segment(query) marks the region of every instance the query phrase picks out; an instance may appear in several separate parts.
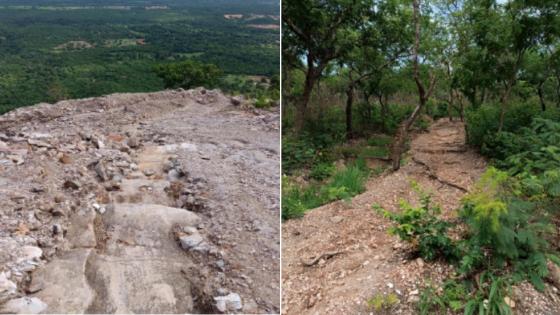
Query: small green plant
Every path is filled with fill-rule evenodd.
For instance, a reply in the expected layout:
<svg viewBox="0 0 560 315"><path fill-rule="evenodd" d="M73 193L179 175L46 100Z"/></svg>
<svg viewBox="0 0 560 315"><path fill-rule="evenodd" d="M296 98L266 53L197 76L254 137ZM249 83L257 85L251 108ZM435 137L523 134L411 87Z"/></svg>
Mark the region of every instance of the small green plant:
<svg viewBox="0 0 560 315"><path fill-rule="evenodd" d="M371 298L367 300L367 304L368 310L373 311L377 313L387 313L393 310L400 301L397 295L393 293L387 294L376 294Z"/></svg>
<svg viewBox="0 0 560 315"><path fill-rule="evenodd" d="M330 177L335 171L336 170L335 166L331 163L328 163L324 162L322 163L318 163L314 165L310 172L309 177L313 179L321 181L326 179Z"/></svg>
<svg viewBox="0 0 560 315"><path fill-rule="evenodd" d="M400 202L401 213L392 213L374 205L374 208L382 212L385 216L393 221L397 224L390 228L390 233L399 236L399 238L410 243L416 247L421 257L427 260L434 260L440 258L451 259L455 259L458 255L455 244L447 234L448 229L451 225L447 222L438 218L442 210L437 206L431 206L431 196L419 189L414 182L413 186L420 194L420 207L414 207L404 200Z"/></svg>
<svg viewBox="0 0 560 315"><path fill-rule="evenodd" d="M464 315L471 315L477 314L484 315L511 315L512 311L510 307L506 302L506 298L511 295L511 283L509 279L505 277L498 276L490 272L485 271L476 279L477 289L467 302L464 308Z"/></svg>
<svg viewBox="0 0 560 315"><path fill-rule="evenodd" d="M421 292L420 299L418 303L418 310L421 315L427 315L438 314L442 313L446 309L446 305L442 298L437 294L437 290L430 285Z"/></svg>

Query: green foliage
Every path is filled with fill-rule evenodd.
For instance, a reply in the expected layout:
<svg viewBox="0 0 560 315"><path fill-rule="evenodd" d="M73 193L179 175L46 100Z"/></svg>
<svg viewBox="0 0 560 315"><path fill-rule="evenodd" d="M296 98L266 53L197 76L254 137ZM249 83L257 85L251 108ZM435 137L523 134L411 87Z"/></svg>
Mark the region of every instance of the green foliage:
<svg viewBox="0 0 560 315"><path fill-rule="evenodd" d="M378 135L380 134L368 138L368 145L370 146L385 147L389 146L392 142L392 138L390 136L386 135Z"/></svg>
<svg viewBox="0 0 560 315"><path fill-rule="evenodd" d="M470 298L464 308L464 315L510 315L514 313L512 311L505 301L506 297L511 296L511 283L507 278L498 276L489 272L483 272L477 280L478 288Z"/></svg>
<svg viewBox="0 0 560 315"><path fill-rule="evenodd" d="M499 126L499 122L500 110L498 104L488 104L475 109L467 111L466 115L467 123L466 127L468 143L480 147L483 152L490 152L485 147L486 142L497 133ZM503 131L515 131L522 127L529 126L533 118L541 114L537 104L516 103L509 105L509 109L505 116Z"/></svg>
<svg viewBox="0 0 560 315"><path fill-rule="evenodd" d="M377 313L384 312L391 312L400 301L397 295L393 293L388 294L376 294L371 298L367 300L367 305L368 309Z"/></svg>
<svg viewBox="0 0 560 315"><path fill-rule="evenodd" d="M495 162L498 167L509 170L513 174L519 174L524 172L532 174L537 173L542 173L548 170L558 169L560 166L560 123L547 119L537 118L533 119L533 121L528 127L520 128L515 132L504 132L488 138L483 151L487 155L495 159Z"/></svg>
<svg viewBox="0 0 560 315"><path fill-rule="evenodd" d="M437 218L440 209L430 206L430 196L417 189L421 198L421 207L413 207L405 202L401 203L401 213L397 214L382 211L397 224L389 231L416 246L420 255L427 260L442 258L456 264L465 281L472 281L476 284L467 295L463 294L465 289L471 287L467 284L444 286L444 294L439 294L429 288L424 292L418 307L422 314L428 314L437 310L451 309L455 311L464 308L465 314L511 314L511 310L504 301L511 283L528 280L539 290L545 289L543 280L548 274L547 261L560 262L556 253L549 243L548 237L554 233L554 226L550 223L551 211L557 211L556 206L551 206L551 198L556 201L560 172L556 171L545 172L545 180L539 181L536 176L517 175L513 177L507 172L490 167L482 176L472 192L464 198L460 216L467 228L463 239L451 240L448 235L450 224Z"/></svg>
<svg viewBox="0 0 560 315"><path fill-rule="evenodd" d="M506 304L505 299L511 297L510 287L511 281L506 277L502 277L486 271L481 273L475 281L467 280L448 280L443 283L441 290L438 290L431 285L427 287L422 291L418 305L418 310L421 315L438 314L448 314L448 310L454 313L462 312L467 315L512 315L510 307Z"/></svg>
<svg viewBox="0 0 560 315"><path fill-rule="evenodd" d="M397 224L391 228L389 233L397 235L402 239L414 245L417 249L421 257L427 260L434 260L440 258L455 260L458 256L455 245L447 233L451 224L436 217L441 213L441 209L437 206L431 206L431 196L418 188L416 184L413 185L420 195L420 207L414 207L405 201L400 202L401 213L393 213L384 210L375 205L374 208L384 213L385 217L389 218Z"/></svg>
<svg viewBox="0 0 560 315"><path fill-rule="evenodd" d="M530 199L526 199L523 187L516 179L511 177L505 172L490 167L478 183L475 190L466 197L461 215L469 227L468 248L475 249L476 255L466 255L462 262L461 267L462 272L467 273L475 272L481 269L499 269L508 265L512 266L514 279L519 280L528 279L541 291L543 287L542 280L548 273L547 266L547 256L554 255L546 236L553 232L554 228L545 209L540 209L539 204ZM481 251L487 254L485 259L480 259ZM478 259L472 258L478 255Z"/></svg>
<svg viewBox="0 0 560 315"><path fill-rule="evenodd" d="M215 65L211 64L206 64L192 60L187 60L183 62L159 65L155 68L155 72L163 81L166 88L180 88L189 89L199 87L214 88L217 84L219 79L222 75L222 71Z"/></svg>
<svg viewBox="0 0 560 315"><path fill-rule="evenodd" d="M157 1L100 1L64 0L50 1L48 5L40 0L26 0L30 7L10 8L4 0L0 9L0 113L19 107L44 102L54 102L61 99L90 97L120 92L149 92L164 89L164 84L152 69L158 64L178 62L187 59L218 65L225 73L240 76L257 75L270 77L279 74L279 31L253 28L251 24L279 24L277 20L267 17L259 21L227 20L222 15L238 12L248 17L250 13L268 16L278 15L279 5L263 1ZM116 2L131 6L130 10L108 9L103 6L113 6ZM144 8L153 4L170 6L168 10L149 10ZM79 41L88 43L88 48L74 49L70 43ZM67 7L80 7L72 11Z"/></svg>
<svg viewBox="0 0 560 315"><path fill-rule="evenodd" d="M287 174L291 174L294 170L306 167L312 163L314 159L316 159L318 155L318 150L310 140L302 137L298 138L299 137L284 136L282 140L282 165L283 173Z"/></svg>
<svg viewBox="0 0 560 315"><path fill-rule="evenodd" d="M441 293L438 293L437 289L430 285L423 289L420 296L420 300L418 304L418 310L421 315L436 314L444 314L445 310L449 309L454 312L458 312L464 309L470 291L465 282L459 282L455 280L448 280L443 283Z"/></svg>
<svg viewBox="0 0 560 315"><path fill-rule="evenodd" d="M368 178L370 171L363 161L358 160L355 163L335 172L333 176L324 183L312 183L305 187L301 187L299 184L293 183L285 176L283 181L282 202L282 216L283 220L299 217L307 210L315 208L327 203L338 200L348 199L364 191L366 182Z"/></svg>
<svg viewBox="0 0 560 315"><path fill-rule="evenodd" d="M335 171L335 166L331 163L327 162L323 162L314 165L310 172L309 177L312 179L321 181L325 179L330 177Z"/></svg>

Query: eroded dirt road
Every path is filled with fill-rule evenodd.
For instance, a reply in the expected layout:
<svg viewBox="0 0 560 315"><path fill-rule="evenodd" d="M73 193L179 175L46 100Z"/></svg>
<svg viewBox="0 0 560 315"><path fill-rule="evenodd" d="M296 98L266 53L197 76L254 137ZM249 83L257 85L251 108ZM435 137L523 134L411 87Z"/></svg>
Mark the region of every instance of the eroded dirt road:
<svg viewBox="0 0 560 315"><path fill-rule="evenodd" d="M35 313L189 313L210 312L279 313L279 112L248 110L233 106L229 98L218 92L198 89L139 94L116 94L104 97L47 104L21 109L0 117L0 273L0 307L4 311Z"/></svg>
<svg viewBox="0 0 560 315"><path fill-rule="evenodd" d="M422 189L433 194L432 200L442 207L444 217L453 218L462 197L470 189L486 168L486 161L465 145L464 125L457 121L451 122L444 119L433 124L428 133L417 134L412 141L406 164L398 172L388 172L369 181L366 192L353 198L350 202L339 201L310 211L301 219L290 220L283 225L282 232L283 268L282 279L283 285L282 314L368 314L372 312L366 305L368 299L393 293L399 297L399 303L392 314L417 314L416 303L419 299L419 292L428 280L436 286L453 270L447 264L429 263L409 257L410 250L396 238L387 233L392 223L372 210L372 205L377 204L390 211L399 211L399 200L406 200L417 206L419 197L411 187L411 181L417 182ZM521 310L523 314L553 314L560 311L556 301L536 292L530 285L523 287L517 310ZM315 264L307 266L311 261Z"/></svg>

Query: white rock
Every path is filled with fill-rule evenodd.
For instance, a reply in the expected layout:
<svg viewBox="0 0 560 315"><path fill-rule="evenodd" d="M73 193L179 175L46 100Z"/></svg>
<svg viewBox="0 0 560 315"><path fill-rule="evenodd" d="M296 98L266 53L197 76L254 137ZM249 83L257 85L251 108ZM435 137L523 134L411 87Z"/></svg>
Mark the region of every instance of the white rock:
<svg viewBox="0 0 560 315"><path fill-rule="evenodd" d="M43 252L39 247L31 246L23 246L21 249L21 257L17 260L20 262L30 260L39 260L43 253Z"/></svg>
<svg viewBox="0 0 560 315"><path fill-rule="evenodd" d="M17 286L13 281L9 280L5 272L1 272L3 273L0 273L0 295L6 295L13 294L17 291Z"/></svg>
<svg viewBox="0 0 560 315"><path fill-rule="evenodd" d="M238 311L242 309L242 304L241 299L239 295L235 293L230 293L229 295L223 296L213 297L216 302L216 308L222 313L224 313L234 311Z"/></svg>
<svg viewBox="0 0 560 315"><path fill-rule="evenodd" d="M193 234L198 233L198 232L197 228L191 226L187 226L183 228L183 231L189 234Z"/></svg>
<svg viewBox="0 0 560 315"><path fill-rule="evenodd" d="M170 181L175 181L179 179L180 177L180 175L178 171L174 169L172 169L168 172L167 177L167 179Z"/></svg>
<svg viewBox="0 0 560 315"><path fill-rule="evenodd" d="M188 250L200 244L203 240L203 238L198 234L192 234L192 235L180 237L180 242L183 249Z"/></svg>
<svg viewBox="0 0 560 315"><path fill-rule="evenodd" d="M34 297L32 298L26 297L15 299L9 301L0 309L0 313L25 314L39 314L47 308L47 304L46 304L39 299Z"/></svg>

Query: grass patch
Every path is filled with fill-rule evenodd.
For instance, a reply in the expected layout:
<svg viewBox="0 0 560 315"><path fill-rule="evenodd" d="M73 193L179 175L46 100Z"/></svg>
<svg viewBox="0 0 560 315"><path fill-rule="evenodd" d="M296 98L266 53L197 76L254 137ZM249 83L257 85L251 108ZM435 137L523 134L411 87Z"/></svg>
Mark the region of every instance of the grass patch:
<svg viewBox="0 0 560 315"><path fill-rule="evenodd" d="M375 135L375 137L372 137L367 140L368 145L371 146L384 146L386 147L390 145L392 141L393 140L391 136L382 134L377 134L379 135Z"/></svg>
<svg viewBox="0 0 560 315"><path fill-rule="evenodd" d="M341 170L335 171L332 177L324 183L318 182L313 182L305 187L292 181L286 176L283 180L282 213L283 220L300 217L308 210L312 209L333 201L344 199L348 199L364 191L365 189L365 183L369 177L370 171L363 160L357 160L357 161Z"/></svg>

